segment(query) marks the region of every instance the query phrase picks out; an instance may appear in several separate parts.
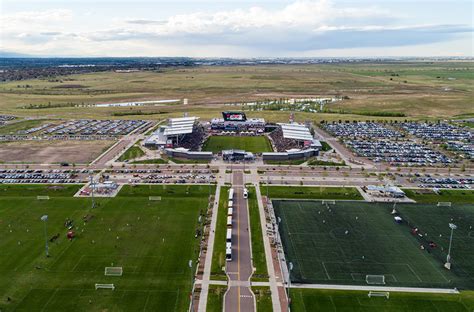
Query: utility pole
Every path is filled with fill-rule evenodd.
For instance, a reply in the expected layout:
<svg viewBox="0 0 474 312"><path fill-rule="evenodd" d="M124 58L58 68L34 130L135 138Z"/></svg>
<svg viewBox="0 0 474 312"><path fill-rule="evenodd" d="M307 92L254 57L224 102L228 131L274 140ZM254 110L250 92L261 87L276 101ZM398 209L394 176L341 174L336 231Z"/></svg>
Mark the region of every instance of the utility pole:
<svg viewBox="0 0 474 312"><path fill-rule="evenodd" d="M446 267L449 271L451 267L451 254L450 256L452 244L453 233L456 228L457 230L457 226L454 224L453 223L449 223L449 226L451 230L449 245L447 259L445 265L445 269Z"/></svg>

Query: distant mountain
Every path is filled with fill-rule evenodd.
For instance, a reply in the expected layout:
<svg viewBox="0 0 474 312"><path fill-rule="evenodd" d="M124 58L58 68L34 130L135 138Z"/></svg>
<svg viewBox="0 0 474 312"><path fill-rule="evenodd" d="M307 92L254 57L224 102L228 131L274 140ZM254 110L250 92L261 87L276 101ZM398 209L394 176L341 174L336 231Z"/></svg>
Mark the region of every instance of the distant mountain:
<svg viewBox="0 0 474 312"><path fill-rule="evenodd" d="M6 51L0 51L0 58L17 58L32 57L31 55L18 53Z"/></svg>

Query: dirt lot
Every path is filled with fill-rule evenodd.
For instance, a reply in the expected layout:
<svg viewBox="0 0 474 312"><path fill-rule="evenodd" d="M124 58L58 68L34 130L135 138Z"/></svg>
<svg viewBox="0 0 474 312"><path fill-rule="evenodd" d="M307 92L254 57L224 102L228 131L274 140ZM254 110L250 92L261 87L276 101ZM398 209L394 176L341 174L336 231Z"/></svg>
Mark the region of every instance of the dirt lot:
<svg viewBox="0 0 474 312"><path fill-rule="evenodd" d="M8 163L12 162L27 163L57 163L64 162L80 164L89 163L102 153L103 151L114 143L113 141L43 141L39 142L35 141L23 141L19 142L0 143L0 162Z"/></svg>

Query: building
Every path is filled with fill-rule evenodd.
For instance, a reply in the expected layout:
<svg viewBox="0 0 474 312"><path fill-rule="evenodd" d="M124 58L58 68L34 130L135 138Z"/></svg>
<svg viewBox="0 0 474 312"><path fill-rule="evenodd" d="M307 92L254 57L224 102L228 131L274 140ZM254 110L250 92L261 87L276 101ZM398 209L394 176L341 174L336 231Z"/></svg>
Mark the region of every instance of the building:
<svg viewBox="0 0 474 312"><path fill-rule="evenodd" d="M401 198L405 197L405 193L399 187L393 186L385 186L368 185L368 186L363 189L369 194L375 196L381 196L397 198Z"/></svg>
<svg viewBox="0 0 474 312"><path fill-rule="evenodd" d="M223 118L215 118L211 120L211 130L230 131L235 131L239 132L246 131L253 131L257 133L263 133L265 129L265 120L262 118L253 118L247 119L247 118L244 112L233 112L227 111L222 113Z"/></svg>
<svg viewBox="0 0 474 312"><path fill-rule="evenodd" d="M198 117L183 117L181 118L169 118L167 126L161 126L148 137L144 142L144 146L153 148L164 147L172 147L176 144L179 145L180 140L184 135L191 134L198 119Z"/></svg>

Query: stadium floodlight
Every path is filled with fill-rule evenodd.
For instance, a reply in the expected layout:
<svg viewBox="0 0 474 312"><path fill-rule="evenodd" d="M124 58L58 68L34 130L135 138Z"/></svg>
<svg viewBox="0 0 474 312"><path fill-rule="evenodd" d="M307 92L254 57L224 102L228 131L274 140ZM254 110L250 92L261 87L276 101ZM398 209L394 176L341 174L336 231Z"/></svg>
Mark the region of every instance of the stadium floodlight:
<svg viewBox="0 0 474 312"><path fill-rule="evenodd" d="M44 215L40 218L41 222L42 220L44 225L45 245L45 251L46 257L49 257L49 251L47 235L47 229L46 224L48 219L48 215Z"/></svg>
<svg viewBox="0 0 474 312"><path fill-rule="evenodd" d="M451 230L449 245L447 259L445 265L446 268L450 270L451 266L451 254L450 256L452 244L453 233L456 228L457 230L457 226L453 223L449 223L449 227Z"/></svg>

